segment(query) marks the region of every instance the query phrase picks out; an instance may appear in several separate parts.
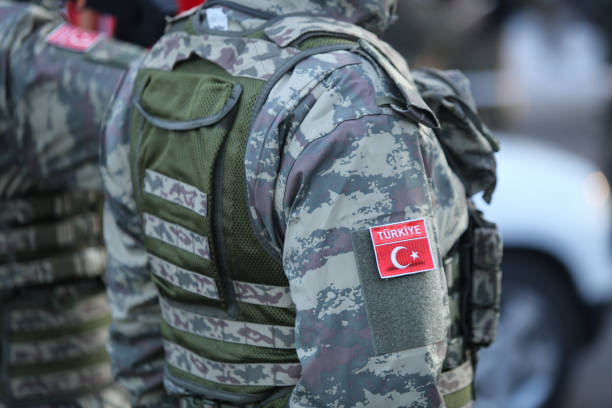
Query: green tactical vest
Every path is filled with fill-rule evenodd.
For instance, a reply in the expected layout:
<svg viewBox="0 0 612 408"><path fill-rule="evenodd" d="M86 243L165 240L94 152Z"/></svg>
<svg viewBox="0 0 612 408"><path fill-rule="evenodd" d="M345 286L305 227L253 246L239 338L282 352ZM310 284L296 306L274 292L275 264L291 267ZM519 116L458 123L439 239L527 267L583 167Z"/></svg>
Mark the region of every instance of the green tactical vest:
<svg viewBox="0 0 612 408"><path fill-rule="evenodd" d="M141 217L147 255L152 277L159 291L166 365L166 385L171 391L193 396L182 401L195 401L192 406L216 406L213 400L222 400L238 406L276 407L285 406L301 371L295 348L295 311L282 265L259 241L251 225L245 190L245 151L251 123L273 85L301 60L313 54L358 47L379 63L381 54L366 42L360 41L361 34L373 41L380 41L358 26L354 36L320 31L315 24L300 40L286 45L302 52L288 54L282 66L265 80L247 75L234 76L200 52L198 47L212 46L196 34L199 16L197 12L175 20L170 34L182 33L177 38L184 48L180 52L155 46L137 74L131 128L130 149L135 196ZM463 340L459 310L459 267L458 250L445 261L451 297L457 309L453 314L454 324L449 337L452 352L447 362L447 406L460 408L471 401L471 364ZM425 116L417 101L401 113L432 125L436 121ZM260 29L244 37L265 41L279 50L281 56L284 48L268 40ZM402 75L385 59L381 67L393 77ZM241 37L224 37L219 31L215 34L217 45ZM461 387L452 386L457 373L461 373Z"/></svg>

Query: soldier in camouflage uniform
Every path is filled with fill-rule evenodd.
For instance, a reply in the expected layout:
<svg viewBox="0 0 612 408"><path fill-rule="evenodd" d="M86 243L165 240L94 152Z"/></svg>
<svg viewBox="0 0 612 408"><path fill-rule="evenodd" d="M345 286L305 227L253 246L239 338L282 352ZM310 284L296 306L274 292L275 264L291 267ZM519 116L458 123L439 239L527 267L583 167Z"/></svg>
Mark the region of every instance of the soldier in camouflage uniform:
<svg viewBox="0 0 612 408"><path fill-rule="evenodd" d="M486 222L475 224L479 245L459 245L470 221L467 196L484 190L489 199L495 184L495 139L479 121L463 78L456 73L422 72L414 80L401 56L377 37L392 19L394 0L211 1L169 21L167 32L123 85L104 132L103 174L107 195L105 218L110 302L114 311L110 351L120 381L130 389L135 406L262 407L471 407L474 349L469 344L487 345L495 330L498 296L500 240ZM474 255L469 264L481 267L469 280L461 273L459 252L466 249ZM474 304L474 313L466 319L463 304ZM428 97L429 108L419 92Z"/></svg>
<svg viewBox="0 0 612 408"><path fill-rule="evenodd" d="M102 186L98 163L99 125L129 64L142 56L141 49L101 38L63 23L58 13L42 7L12 2L0 2L0 325L1 341L0 346L0 407L124 407L129 405L125 391L113 384L110 362L106 348L111 317L103 280L107 255L102 242Z"/></svg>

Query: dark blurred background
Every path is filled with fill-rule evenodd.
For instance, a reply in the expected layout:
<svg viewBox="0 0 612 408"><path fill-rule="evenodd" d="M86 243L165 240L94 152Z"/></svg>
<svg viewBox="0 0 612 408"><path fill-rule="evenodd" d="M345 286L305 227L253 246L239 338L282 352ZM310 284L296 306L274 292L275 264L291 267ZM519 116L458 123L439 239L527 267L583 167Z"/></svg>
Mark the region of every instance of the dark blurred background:
<svg viewBox="0 0 612 408"><path fill-rule="evenodd" d="M612 146L610 142L612 81L612 0L399 0L399 24L394 24L384 37L405 56L413 68L429 66L445 69L461 69L471 79L473 92L481 114L490 128L533 135L557 143L590 159L606 169L608 176L612 167Z"/></svg>
<svg viewBox="0 0 612 408"><path fill-rule="evenodd" d="M386 34L386 39L405 56L412 68L431 66L443 69L460 69L468 76L481 115L488 126L503 135L502 149L515 139L541 142L584 160L597 174L601 215L597 215L610 231L610 192L608 180L612 174L612 0L399 0L399 21ZM575 288L576 280L559 271L571 269L553 256L533 258L529 268L510 254L504 268L506 293L500 336L505 336L491 353L483 353L482 368L489 378L479 379L482 397L476 408L531 407L612 407L612 382L609 377L612 360L612 317L607 300L603 299L596 307L586 306ZM591 207L570 206L565 200L551 197L556 206L555 213L565 219L578 218ZM524 295L532 289L545 301L531 308L529 297ZM612 274L611 255L601 263L607 274ZM486 399L489 385L504 397ZM599 257L587 250L574 253L574 257ZM593 272L586 267L573 272L585 275ZM609 232L604 246L612 254ZM499 190L507 189L503 176L498 186ZM579 195L579 191L569 190L564 195ZM568 305L576 313L567 316ZM596 320L595 325L579 323ZM543 312L548 301L550 312ZM525 152L526 160L535 158ZM535 317L540 311L542 315L538 321ZM522 286L524 291L511 291ZM525 195L530 192L526 182ZM556 364L555 359L567 360ZM543 267L547 271L538 276ZM550 195L563 196L553 191Z"/></svg>

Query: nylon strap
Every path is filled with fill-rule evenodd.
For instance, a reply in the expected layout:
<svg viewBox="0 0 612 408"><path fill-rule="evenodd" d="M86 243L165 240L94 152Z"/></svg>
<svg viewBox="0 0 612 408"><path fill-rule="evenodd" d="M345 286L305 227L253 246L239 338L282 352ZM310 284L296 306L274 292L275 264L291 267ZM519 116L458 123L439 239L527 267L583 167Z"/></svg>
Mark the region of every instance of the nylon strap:
<svg viewBox="0 0 612 408"><path fill-rule="evenodd" d="M473 401L473 388L472 384L469 385L454 392L443 396L447 408L464 408Z"/></svg>

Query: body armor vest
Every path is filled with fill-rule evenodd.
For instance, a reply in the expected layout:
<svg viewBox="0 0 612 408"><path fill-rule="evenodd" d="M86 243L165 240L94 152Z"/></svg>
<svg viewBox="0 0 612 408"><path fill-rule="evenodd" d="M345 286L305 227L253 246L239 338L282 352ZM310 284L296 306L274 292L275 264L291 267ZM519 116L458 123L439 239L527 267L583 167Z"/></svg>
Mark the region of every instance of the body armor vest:
<svg viewBox="0 0 612 408"><path fill-rule="evenodd" d="M101 278L104 273L106 256L101 237L101 211L102 195L98 193L65 192L54 194L47 194L0 202L0 302L2 306L2 387L0 391L0 400L12 407L39 406L43 403L63 402L85 395L98 392L112 383L110 364L106 350L110 312Z"/></svg>
<svg viewBox="0 0 612 408"><path fill-rule="evenodd" d="M153 48L141 67L136 81L130 146L134 192L141 217L149 267L159 292L166 363L166 388L173 393L205 397L212 401L200 399L197 406L218 406L211 400L218 399L240 406L274 407L286 405L292 389L300 377L300 367L295 348L295 315L286 278L280 260L253 231L245 192L245 151L252 122L274 84L301 60L311 55L341 49L353 49L370 59L393 79L398 79L398 87L405 99L387 101L398 113L433 127L437 122L423 101L400 78L402 73L379 52L390 48L372 34L354 25L342 32L322 31L313 16L313 25L285 43L272 42L264 33L264 27L243 37L234 36L196 34L200 20L194 12L175 19L166 37ZM274 49L268 56L278 68L266 74L253 73L246 68L242 74L232 73L202 50L209 46L221 53L226 45L247 51L251 44L256 51L258 42ZM471 367L463 340L460 299L457 294L453 328L448 337L457 353L446 364L447 369L470 373L468 382L462 381L461 393L449 385L449 407L460 407L471 400ZM457 250L444 262L450 283L459 282L460 266ZM451 285L451 294L459 291L458 286Z"/></svg>

